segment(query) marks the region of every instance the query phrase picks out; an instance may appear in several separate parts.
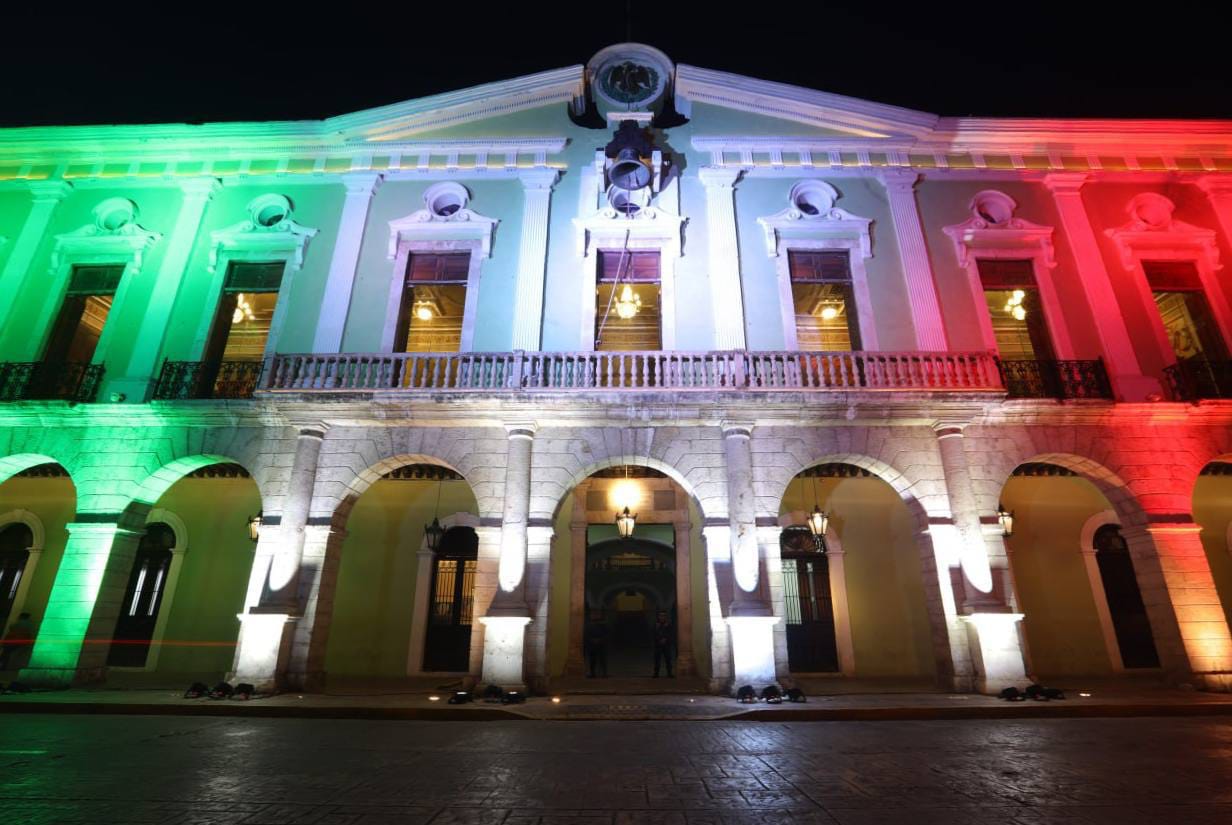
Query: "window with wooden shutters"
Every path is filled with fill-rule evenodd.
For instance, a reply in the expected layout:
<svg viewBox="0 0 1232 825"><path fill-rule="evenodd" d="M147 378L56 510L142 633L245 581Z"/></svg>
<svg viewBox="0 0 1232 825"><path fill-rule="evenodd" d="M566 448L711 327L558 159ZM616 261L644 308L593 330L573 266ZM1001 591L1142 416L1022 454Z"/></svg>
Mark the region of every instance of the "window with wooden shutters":
<svg viewBox="0 0 1232 825"><path fill-rule="evenodd" d="M861 349L860 331L850 269L849 254L846 250L788 250L788 259L798 348L805 351L852 351Z"/></svg>
<svg viewBox="0 0 1232 825"><path fill-rule="evenodd" d="M125 267L121 265L73 267L68 288L45 349L43 361L47 363L91 363L96 351Z"/></svg>
<svg viewBox="0 0 1232 825"><path fill-rule="evenodd" d="M661 317L660 253L656 251L599 250L597 264L595 349L607 351L631 351L658 350L662 347Z"/></svg>
<svg viewBox="0 0 1232 825"><path fill-rule="evenodd" d="M394 343L394 352L455 352L460 350L470 259L470 253L433 254L429 253L412 253L409 257Z"/></svg>
<svg viewBox="0 0 1232 825"><path fill-rule="evenodd" d="M218 307L208 340L203 360L210 364L228 361L254 361L263 359L268 342L270 330L286 265L285 261L267 262L233 262L228 267Z"/></svg>
<svg viewBox="0 0 1232 825"><path fill-rule="evenodd" d="M1142 266L1172 349L1177 359L1204 358L1211 360L1223 360L1227 358L1227 349L1213 315L1194 263L1187 261L1143 261Z"/></svg>
<svg viewBox="0 0 1232 825"><path fill-rule="evenodd" d="M979 259L977 266L999 356L1005 360L1040 361L1052 361L1055 357L1034 272L1033 260Z"/></svg>
<svg viewBox="0 0 1232 825"><path fill-rule="evenodd" d="M434 559L428 624L425 630L424 670L430 672L459 672L468 670L471 630L474 619L474 588L477 565L478 536L472 527L454 527L445 531Z"/></svg>

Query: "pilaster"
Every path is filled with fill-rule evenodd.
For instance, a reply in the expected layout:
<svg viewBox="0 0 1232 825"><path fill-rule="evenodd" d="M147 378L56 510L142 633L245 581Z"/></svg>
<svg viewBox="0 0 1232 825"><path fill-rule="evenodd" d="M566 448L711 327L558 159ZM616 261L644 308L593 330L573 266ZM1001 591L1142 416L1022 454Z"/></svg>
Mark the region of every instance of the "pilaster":
<svg viewBox="0 0 1232 825"><path fill-rule="evenodd" d="M361 249L372 199L384 179L382 175L370 173L348 173L343 176L346 193L314 338L313 351L320 353L336 353L340 351Z"/></svg>
<svg viewBox="0 0 1232 825"><path fill-rule="evenodd" d="M903 268L908 300L910 305L917 347L920 351L946 351L948 346L938 295L925 240L914 190L920 174L903 169L882 171L879 176L886 189L898 247Z"/></svg>
<svg viewBox="0 0 1232 825"><path fill-rule="evenodd" d="M723 167L704 167L698 173L706 191L709 262L709 285L715 329L715 350L741 350L746 348L737 228L734 206L734 187L742 170Z"/></svg>
<svg viewBox="0 0 1232 825"><path fill-rule="evenodd" d="M3 268L0 272L0 330L5 329L17 297L57 206L72 190L72 185L64 181L51 180L47 181L31 181L27 184L32 196L31 210L14 241Z"/></svg>
<svg viewBox="0 0 1232 825"><path fill-rule="evenodd" d="M1159 380L1143 376L1130 336L1094 231L1082 200L1081 190L1087 180L1086 173L1053 173L1045 176L1044 182L1052 194L1078 268L1078 279L1091 310L1112 385L1118 397L1125 401L1141 401L1161 391Z"/></svg>
<svg viewBox="0 0 1232 825"><path fill-rule="evenodd" d="M690 541L691 525L687 520L674 522L676 605L676 624L677 634L676 671L679 676L693 676L696 672L696 664L693 649L693 631L691 581L691 552Z"/></svg>
<svg viewBox="0 0 1232 825"><path fill-rule="evenodd" d="M555 169L536 169L519 173L525 197L519 254L513 336L513 350L535 351L540 350L544 284L551 192L560 174Z"/></svg>
<svg viewBox="0 0 1232 825"><path fill-rule="evenodd" d="M113 392L118 392L131 401L144 401L153 382L157 379L156 368L192 250L208 203L221 188L221 184L216 178L199 178L180 181L183 200L164 252L149 298L141 318L132 355L123 377L109 383Z"/></svg>

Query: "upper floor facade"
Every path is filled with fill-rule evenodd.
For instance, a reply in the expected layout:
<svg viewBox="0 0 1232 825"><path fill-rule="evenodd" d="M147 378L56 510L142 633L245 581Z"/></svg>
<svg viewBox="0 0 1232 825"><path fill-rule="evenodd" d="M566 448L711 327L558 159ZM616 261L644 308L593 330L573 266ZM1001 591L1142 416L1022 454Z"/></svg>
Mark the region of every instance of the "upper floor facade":
<svg viewBox="0 0 1232 825"><path fill-rule="evenodd" d="M954 119L683 65L647 45L620 44L580 65L317 122L0 129L0 399L55 398L120 402L340 390L724 389L965 390L1033 397L1188 400L1232 396L1232 175L1232 122Z"/></svg>

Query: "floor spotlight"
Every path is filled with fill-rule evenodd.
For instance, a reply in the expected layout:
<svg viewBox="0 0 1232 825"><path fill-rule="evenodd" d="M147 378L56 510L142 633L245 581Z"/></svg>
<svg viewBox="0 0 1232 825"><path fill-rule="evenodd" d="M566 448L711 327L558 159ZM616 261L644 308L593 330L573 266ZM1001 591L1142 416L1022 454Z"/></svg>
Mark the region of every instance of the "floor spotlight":
<svg viewBox="0 0 1232 825"><path fill-rule="evenodd" d="M526 698L524 694L518 691L507 691L501 700L503 704L521 704L525 702Z"/></svg>
<svg viewBox="0 0 1232 825"><path fill-rule="evenodd" d="M225 699L230 697L234 692L233 686L224 681L220 681L208 692L208 697L212 699Z"/></svg>
<svg viewBox="0 0 1232 825"><path fill-rule="evenodd" d="M747 704L756 703L757 697L754 687L750 685L744 685L739 688L736 695L738 703Z"/></svg>
<svg viewBox="0 0 1232 825"><path fill-rule="evenodd" d="M783 700L782 694L778 687L774 685L769 685L763 689L761 696L762 700L769 704L780 704Z"/></svg>
<svg viewBox="0 0 1232 825"><path fill-rule="evenodd" d="M805 694L799 687L794 687L787 690L785 694L786 700L793 703L803 703L807 701Z"/></svg>
<svg viewBox="0 0 1232 825"><path fill-rule="evenodd" d="M504 692L499 685L489 684L484 689L482 695L483 701L489 703L499 703L503 700Z"/></svg>
<svg viewBox="0 0 1232 825"><path fill-rule="evenodd" d="M456 705L470 703L474 697L467 691L457 691L448 699L448 704Z"/></svg>
<svg viewBox="0 0 1232 825"><path fill-rule="evenodd" d="M235 686L233 693L230 698L238 700L250 700L256 692L254 686L249 683L240 683Z"/></svg>
<svg viewBox="0 0 1232 825"><path fill-rule="evenodd" d="M185 692L183 698L190 699L203 697L209 693L209 689L207 685L201 682L193 682Z"/></svg>

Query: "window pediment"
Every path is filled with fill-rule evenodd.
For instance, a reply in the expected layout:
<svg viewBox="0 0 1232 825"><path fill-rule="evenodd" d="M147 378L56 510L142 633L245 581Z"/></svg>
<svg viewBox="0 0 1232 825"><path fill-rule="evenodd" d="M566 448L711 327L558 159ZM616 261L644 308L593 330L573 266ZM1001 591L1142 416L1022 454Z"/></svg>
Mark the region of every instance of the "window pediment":
<svg viewBox="0 0 1232 825"><path fill-rule="evenodd" d="M425 208L389 222L390 232L387 256L390 260L396 259L401 244L412 242L450 241L478 241L482 257L490 258L492 238L498 219L490 218L464 207L446 215Z"/></svg>
<svg viewBox="0 0 1232 825"><path fill-rule="evenodd" d="M215 272L222 252L231 253L231 257L286 259L290 269L298 269L302 266L308 240L317 234L319 230L300 225L292 218L290 201L282 195L267 194L253 199L247 206L249 218L212 233L208 267L209 272Z"/></svg>
<svg viewBox="0 0 1232 825"><path fill-rule="evenodd" d="M1109 229L1104 232L1116 244L1122 264L1126 269L1132 269L1144 256L1153 254L1173 258L1199 258L1213 271L1222 268L1215 232L1173 218L1175 206L1171 200L1157 193L1142 193L1129 200L1125 210L1130 220L1121 226Z"/></svg>
<svg viewBox="0 0 1232 825"><path fill-rule="evenodd" d="M584 218L574 218L578 255L589 257L596 249L604 247L620 247L627 240L643 248L650 244L660 247L664 255L681 257L681 231L686 219L653 206L645 206L633 213L624 213L611 206L607 206Z"/></svg>
<svg viewBox="0 0 1232 825"><path fill-rule="evenodd" d="M794 239L815 241L826 240L847 240L846 246L858 246L864 259L872 256L870 230L872 219L863 218L834 205L839 196L838 191L824 181L806 180L795 184L789 195L789 206L772 215L756 219L764 232L767 253L769 257L777 257L780 253L781 242Z"/></svg>
<svg viewBox="0 0 1232 825"><path fill-rule="evenodd" d="M122 261L140 269L144 252L162 237L160 233L145 229L137 223L138 209L134 202L120 198L110 198L98 204L93 211L94 221L70 232L56 235L49 268L55 273L66 261L85 262Z"/></svg>
<svg viewBox="0 0 1232 825"><path fill-rule="evenodd" d="M969 205L971 217L961 223L944 227L943 231L953 242L959 265L964 268L970 265L974 253L985 252L1005 254L1020 254L1030 257L1040 256L1045 267L1054 269L1057 265L1052 237L1055 229L1014 216L1017 205L1013 199L1001 192L986 190L975 195Z"/></svg>

